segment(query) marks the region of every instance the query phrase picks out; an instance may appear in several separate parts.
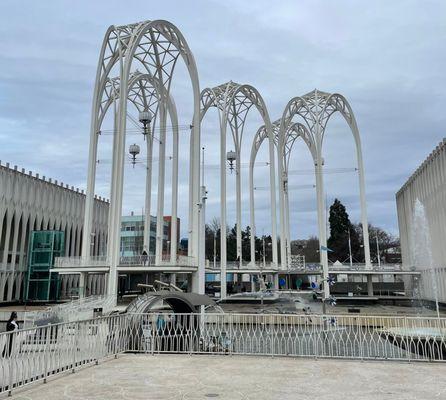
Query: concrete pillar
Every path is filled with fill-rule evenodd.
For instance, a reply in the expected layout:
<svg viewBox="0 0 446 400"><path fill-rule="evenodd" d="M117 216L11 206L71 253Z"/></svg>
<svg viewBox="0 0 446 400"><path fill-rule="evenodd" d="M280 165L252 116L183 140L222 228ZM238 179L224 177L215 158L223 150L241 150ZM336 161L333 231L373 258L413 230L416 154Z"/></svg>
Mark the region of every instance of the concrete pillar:
<svg viewBox="0 0 446 400"><path fill-rule="evenodd" d="M7 223L5 237L3 259L2 261L5 266L7 265L7 261L9 252L10 234L11 233L12 217L12 211L7 213Z"/></svg>
<svg viewBox="0 0 446 400"><path fill-rule="evenodd" d="M328 255L326 250L322 250L322 248L327 246L325 218L324 192L323 187L322 157L318 153L317 161L315 167L316 182L317 202L318 227L319 239L320 261L323 269L324 291L324 300L328 299L330 295L329 285L325 283L327 283L328 275L329 275L328 268Z"/></svg>
<svg viewBox="0 0 446 400"><path fill-rule="evenodd" d="M373 287L373 283L372 276L373 275L369 274L367 276L367 288L368 296L373 296L374 294Z"/></svg>
<svg viewBox="0 0 446 400"><path fill-rule="evenodd" d="M274 290L278 290L279 288L279 275L278 273L274 273L273 276L273 288Z"/></svg>
<svg viewBox="0 0 446 400"><path fill-rule="evenodd" d="M226 136L227 112L225 111L222 118L220 137L220 198L220 237L221 241L220 246L220 264L221 268L220 275L220 298L225 300L227 293L226 270L227 257L226 212Z"/></svg>
<svg viewBox="0 0 446 400"><path fill-rule="evenodd" d="M160 115L160 131L159 154L158 186L157 201L156 230L156 239L155 262L158 265L162 262L162 257L164 238L164 200L165 178L165 162L166 148L165 144L166 140L166 120L167 116L166 112L165 95L162 95L159 103Z"/></svg>
<svg viewBox="0 0 446 400"><path fill-rule="evenodd" d="M236 232L236 250L237 257L239 261L239 266L243 265L242 264L242 245L241 230L242 230L241 223L242 225L241 218L242 218L241 213L242 204L241 203L241 153L239 147L237 143L236 154L236 221L237 225Z"/></svg>
<svg viewBox="0 0 446 400"><path fill-rule="evenodd" d="M151 134L149 133L146 138L147 163L146 174L146 180L145 203L145 212L144 235L144 248L149 255L150 253L150 233L151 215L150 211L151 207L152 169L153 165L152 163L153 143L153 139Z"/></svg>
<svg viewBox="0 0 446 400"><path fill-rule="evenodd" d="M86 295L87 274L86 272L85 272L81 272L79 276L79 298L84 298Z"/></svg>

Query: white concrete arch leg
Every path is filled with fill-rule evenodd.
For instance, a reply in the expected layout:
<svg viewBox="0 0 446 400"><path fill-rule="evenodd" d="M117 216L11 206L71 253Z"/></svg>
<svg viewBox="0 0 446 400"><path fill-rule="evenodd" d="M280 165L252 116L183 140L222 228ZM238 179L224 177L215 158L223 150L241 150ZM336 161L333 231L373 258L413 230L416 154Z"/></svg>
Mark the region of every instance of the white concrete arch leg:
<svg viewBox="0 0 446 400"><path fill-rule="evenodd" d="M254 194L253 169L254 165L252 159L250 163L249 178L250 212L250 226L251 230L250 245L251 262L254 267L256 261L255 238L256 234L255 217L255 203Z"/></svg>
<svg viewBox="0 0 446 400"><path fill-rule="evenodd" d="M242 218L241 209L242 207L241 200L241 153L239 147L237 150L236 163L236 211L237 219L236 217L237 225L236 234L236 238L237 258L239 261L240 268L242 265L242 239L241 235L242 227Z"/></svg>
<svg viewBox="0 0 446 400"><path fill-rule="evenodd" d="M147 163L146 174L145 202L145 212L144 235L144 248L149 255L150 253L150 238L151 212L151 201L152 179L152 169L153 165L152 161L153 149L153 139L149 133L146 138Z"/></svg>
<svg viewBox="0 0 446 400"><path fill-rule="evenodd" d="M286 269L286 238L285 205L285 191L284 172L283 165L281 161L283 155L279 154L278 156L279 160L279 207L280 229L280 247L281 265L282 269Z"/></svg>
<svg viewBox="0 0 446 400"><path fill-rule="evenodd" d="M323 180L322 161L322 157L318 154L317 161L315 167L316 182L317 202L318 230L319 236L319 240L320 262L322 266L323 271L324 289L324 301L330 297L330 293L329 286L327 282L328 276L328 256L327 251L322 249L323 247L327 248L327 243L325 221L325 212L324 197Z"/></svg>
<svg viewBox="0 0 446 400"><path fill-rule="evenodd" d="M157 265L160 265L162 261L163 246L164 240L164 201L165 179L165 164L166 144L165 146L166 138L166 119L167 117L165 100L163 96L159 104L160 112L160 132L159 155L158 187L157 199L156 232L156 242L155 261Z"/></svg>
<svg viewBox="0 0 446 400"><path fill-rule="evenodd" d="M287 192L286 190L285 197L285 216L286 214L285 221L286 240L287 260L287 267L289 270L291 263L291 246L290 217L289 196L288 190Z"/></svg>
<svg viewBox="0 0 446 400"><path fill-rule="evenodd" d="M274 153L275 153L274 137L273 136L272 129L269 129L270 132L268 134L269 138L268 142L269 146L270 177L270 191L271 213L271 220L272 226L271 230L272 244L272 252L273 264L278 267L278 259L277 236L277 216L276 193L276 178L275 157Z"/></svg>
<svg viewBox="0 0 446 400"><path fill-rule="evenodd" d="M114 195L113 202L110 203L110 232L109 245L110 251L109 253L110 267L108 287L108 293L116 299L117 293L117 289L118 279L117 268L119 264L120 256L120 232L122 212L123 188L124 171L125 149L125 139L127 112L127 105L126 101L120 101L118 111L118 128L116 131L116 141L114 141L113 167L115 171L114 181L112 181L112 194ZM127 99L128 89L128 77L126 73L121 73L120 86L120 92L123 99Z"/></svg>
<svg viewBox="0 0 446 400"><path fill-rule="evenodd" d="M178 172L179 142L178 123L175 111L175 117L173 117L173 111L171 106L171 119L173 127L173 143L172 166L172 196L171 229L170 257L171 264L176 263L177 258L178 242L178 224L177 220L178 212Z"/></svg>
<svg viewBox="0 0 446 400"><path fill-rule="evenodd" d="M363 238L364 250L365 262L367 269L372 267L371 261L370 250L370 245L368 225L367 210L365 190L364 165L363 167L362 152L359 145L357 148L358 173L359 187L360 196L361 212L361 220L363 228Z"/></svg>
<svg viewBox="0 0 446 400"><path fill-rule="evenodd" d="M220 264L221 268L220 275L220 298L225 299L227 295L226 267L227 259L227 236L226 231L227 227L226 222L226 132L227 118L225 114L222 118L220 137L220 210L220 237L221 241L220 246Z"/></svg>

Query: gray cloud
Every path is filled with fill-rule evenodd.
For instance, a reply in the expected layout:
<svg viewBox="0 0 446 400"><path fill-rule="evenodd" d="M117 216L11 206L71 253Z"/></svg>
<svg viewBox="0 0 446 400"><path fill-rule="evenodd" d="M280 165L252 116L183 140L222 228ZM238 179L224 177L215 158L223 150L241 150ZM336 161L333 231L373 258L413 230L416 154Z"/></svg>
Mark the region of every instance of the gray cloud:
<svg viewBox="0 0 446 400"><path fill-rule="evenodd" d="M155 2L114 0L97 2L85 1L50 1L46 2L6 1L1 4L0 79L0 159L80 187L85 187L88 149L91 100L99 47L108 25L160 18L170 20L181 29L194 53L199 70L201 87L212 86L231 80L254 85L264 97L272 119L278 118L288 100L316 88L345 95L354 109L361 133L366 171L369 220L397 233L397 222L394 195L407 178L441 139L446 118L443 108L446 98L444 93L446 58L444 47L446 36L445 3L440 1L376 1L372 2L342 1L333 2L319 1L244 2L234 1ZM208 220L219 213L218 150L217 114L210 112L203 124L203 144L206 148L206 184L209 191ZM327 168L355 166L352 138L341 118L335 118L330 123L324 145ZM316 232L315 194L313 190L296 190L290 194L293 237L304 237ZM326 175L328 202L338 196L346 205L353 220L359 220L357 178L354 173ZM124 211L139 211L143 204L144 168L127 165ZM191 117L190 92L184 68L180 67L173 91L180 113L180 123L187 124ZM99 157L105 161L98 168L97 192L108 198L109 161L111 137L103 137ZM256 219L258 232L269 231L269 197L267 191L256 193ZM181 133L180 199L187 197L187 153L188 131ZM252 138L261 120L253 109L246 127L243 162L247 162ZM296 146L291 168L311 170L311 161L303 146ZM231 223L235 220L234 176L228 175L228 218ZM268 186L267 169L259 166L255 177L256 185ZM291 176L293 185L311 184L315 181L310 174ZM154 168L152 205L156 198L157 165ZM180 201L180 216L186 220L188 203ZM244 202L243 223L249 223L248 205ZM267 151L262 149L257 158L267 162ZM242 177L246 187L248 170L244 167ZM127 142L137 141L143 146L141 138L131 136ZM166 209L171 206L166 193ZM165 175L170 179L170 166Z"/></svg>

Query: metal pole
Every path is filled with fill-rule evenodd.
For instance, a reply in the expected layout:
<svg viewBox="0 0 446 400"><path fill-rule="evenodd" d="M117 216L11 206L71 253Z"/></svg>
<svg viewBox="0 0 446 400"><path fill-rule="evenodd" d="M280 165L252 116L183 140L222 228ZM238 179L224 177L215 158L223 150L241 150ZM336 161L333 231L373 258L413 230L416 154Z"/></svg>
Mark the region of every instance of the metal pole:
<svg viewBox="0 0 446 400"><path fill-rule="evenodd" d="M205 220L206 194L206 187L201 185L201 207L199 208L200 216L200 225L199 248L199 252L198 275L198 294L205 294Z"/></svg>
<svg viewBox="0 0 446 400"><path fill-rule="evenodd" d="M351 242L350 229L348 229L348 241L349 251L350 265L351 270L353 266L352 252L351 247Z"/></svg>
<svg viewBox="0 0 446 400"><path fill-rule="evenodd" d="M378 235L376 233L376 241L377 255L378 267L382 266L381 265L380 258L380 252L378 239Z"/></svg>
<svg viewBox="0 0 446 400"><path fill-rule="evenodd" d="M213 267L215 271L216 268L216 232L214 232L213 245L214 249L213 247Z"/></svg>

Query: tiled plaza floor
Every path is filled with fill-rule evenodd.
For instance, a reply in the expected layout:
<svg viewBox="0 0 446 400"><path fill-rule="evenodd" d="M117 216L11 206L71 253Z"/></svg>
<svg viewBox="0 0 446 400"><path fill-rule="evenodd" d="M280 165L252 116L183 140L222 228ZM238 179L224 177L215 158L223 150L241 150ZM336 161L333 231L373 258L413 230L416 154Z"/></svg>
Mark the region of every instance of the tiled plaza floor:
<svg viewBox="0 0 446 400"><path fill-rule="evenodd" d="M229 356L149 355L136 355L128 354L79 371L53 378L46 384L38 383L23 389L14 391L12 399L31 400L90 399L94 400L135 399L155 399L184 400L197 399L238 400L289 399L310 400L421 400L446 399L446 365L436 364L335 360L315 360L309 359Z"/></svg>

